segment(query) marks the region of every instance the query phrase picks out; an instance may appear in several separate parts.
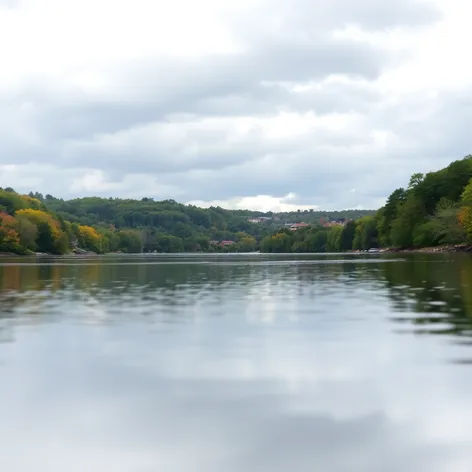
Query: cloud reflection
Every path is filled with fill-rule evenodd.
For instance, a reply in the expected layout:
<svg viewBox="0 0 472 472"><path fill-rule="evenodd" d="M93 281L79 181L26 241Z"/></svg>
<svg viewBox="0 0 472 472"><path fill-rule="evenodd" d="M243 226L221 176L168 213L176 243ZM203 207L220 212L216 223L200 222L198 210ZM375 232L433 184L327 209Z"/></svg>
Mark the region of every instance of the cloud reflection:
<svg viewBox="0 0 472 472"><path fill-rule="evenodd" d="M426 279L415 261L373 265L353 260L339 264L255 266L245 262L229 266L187 265L144 268L131 264L123 268L101 267L91 270L68 266L43 273L34 268L19 268L23 286L2 291L0 314L0 359L0 418L1 465L8 471L139 471L272 472L326 470L337 472L424 470L435 472L464 472L472 461L471 407L472 384L465 367L444 363L445 357L466 352L468 346L447 343L445 338L395 334L393 327L403 322L391 319L401 310L396 301L410 297L422 308L424 291L418 291L411 275L413 266L427 286L437 287L438 271L429 265ZM442 295L448 303L457 292L457 288ZM404 311L404 318L413 318L413 311ZM454 279L443 277L450 289Z"/></svg>

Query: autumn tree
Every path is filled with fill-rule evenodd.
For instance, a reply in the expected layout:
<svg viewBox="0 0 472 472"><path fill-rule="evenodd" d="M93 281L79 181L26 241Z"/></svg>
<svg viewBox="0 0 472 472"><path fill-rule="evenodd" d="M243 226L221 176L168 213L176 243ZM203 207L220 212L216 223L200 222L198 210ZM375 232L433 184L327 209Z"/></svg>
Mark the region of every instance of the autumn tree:
<svg viewBox="0 0 472 472"><path fill-rule="evenodd" d="M52 215L42 210L30 209L23 209L16 212L17 218L26 219L37 226L36 240L35 241L38 251L57 254L66 253L69 247L69 242L66 233L60 229L60 224Z"/></svg>
<svg viewBox="0 0 472 472"><path fill-rule="evenodd" d="M14 228L16 222L15 218L4 212L0 212L0 251L7 252L18 252L20 249L20 240L18 232Z"/></svg>
<svg viewBox="0 0 472 472"><path fill-rule="evenodd" d="M36 240L38 231L37 226L33 223L26 217L21 215L16 216L15 228L18 233L20 238L20 242L21 246L30 251L36 251Z"/></svg>
<svg viewBox="0 0 472 472"><path fill-rule="evenodd" d="M102 253L101 241L101 237L95 228L88 226L83 225L79 225L78 229L79 233L79 243L82 248L91 251L98 253Z"/></svg>

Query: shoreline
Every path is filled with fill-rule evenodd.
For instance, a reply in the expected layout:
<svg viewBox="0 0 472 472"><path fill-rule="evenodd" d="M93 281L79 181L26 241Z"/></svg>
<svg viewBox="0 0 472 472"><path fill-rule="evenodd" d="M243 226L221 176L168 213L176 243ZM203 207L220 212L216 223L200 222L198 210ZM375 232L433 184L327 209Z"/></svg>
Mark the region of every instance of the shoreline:
<svg viewBox="0 0 472 472"><path fill-rule="evenodd" d="M472 253L472 245L462 244L457 245L447 245L431 247L417 248L380 248L371 254L381 254L424 253ZM119 252L115 252L100 254L89 251L74 251L69 253L57 255L57 254L38 253L20 254L9 252L0 252L0 257L41 257L82 256L96 256L110 254L123 254ZM359 250L351 250L349 251L341 252L338 254L357 254L370 253L369 251ZM201 254L216 254L213 252L201 252ZM325 254L323 251L318 253L305 253L308 254ZM260 253L263 254L272 254L270 253ZM177 253L179 254L186 254L185 253ZM234 252L235 255L238 252ZM293 254L298 254L294 252Z"/></svg>
<svg viewBox="0 0 472 472"><path fill-rule="evenodd" d="M472 252L472 245L462 244L457 245L448 245L431 247L419 248L404 248L406 249L390 248L380 249L379 253L467 253Z"/></svg>
<svg viewBox="0 0 472 472"><path fill-rule="evenodd" d="M33 253L21 254L9 252L0 252L0 257L50 257L73 256L96 256L101 254L89 251L79 252L74 252L61 254L39 253ZM114 254L112 253L106 253L109 254Z"/></svg>

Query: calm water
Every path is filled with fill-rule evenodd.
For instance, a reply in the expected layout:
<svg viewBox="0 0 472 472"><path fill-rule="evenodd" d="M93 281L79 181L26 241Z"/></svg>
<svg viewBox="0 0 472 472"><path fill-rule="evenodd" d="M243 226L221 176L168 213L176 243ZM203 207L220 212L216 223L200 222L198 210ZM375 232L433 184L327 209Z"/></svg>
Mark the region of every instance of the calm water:
<svg viewBox="0 0 472 472"><path fill-rule="evenodd" d="M0 258L0 471L17 472L286 472L470 471L472 466L472 258L466 255L360 256L227 256L176 256L33 259Z"/></svg>

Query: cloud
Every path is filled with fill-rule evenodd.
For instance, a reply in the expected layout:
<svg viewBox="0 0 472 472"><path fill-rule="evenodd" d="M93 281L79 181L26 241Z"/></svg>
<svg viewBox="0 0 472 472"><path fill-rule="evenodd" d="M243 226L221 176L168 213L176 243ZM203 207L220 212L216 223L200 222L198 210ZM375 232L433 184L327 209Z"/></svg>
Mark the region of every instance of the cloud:
<svg viewBox="0 0 472 472"><path fill-rule="evenodd" d="M309 205L302 205L290 202L297 201L297 197L296 194L291 193L281 197L275 197L268 195L259 195L252 197L234 197L227 200L217 201L191 201L190 204L202 207L221 207L228 206L235 209L245 209L262 211L267 212L288 212L292 211L313 209L313 206Z"/></svg>
<svg viewBox="0 0 472 472"><path fill-rule="evenodd" d="M13 8L17 7L19 4L19 0L0 0L0 8L10 9Z"/></svg>
<svg viewBox="0 0 472 472"><path fill-rule="evenodd" d="M337 208L379 206L393 189L405 183L412 172L438 168L468 152L466 123L472 75L463 71L463 60L458 59L466 41L461 2L401 0L393 2L335 0L328 5L319 1L245 0L232 5L213 0L164 2L139 0L131 5L102 0L71 1L66 8L57 0L22 0L0 10L0 42L3 46L0 85L0 140L2 144L0 186L11 186L21 191L38 190L64 197L90 195L170 198L239 207L244 202L249 205ZM287 204L285 196L293 194L297 196Z"/></svg>

